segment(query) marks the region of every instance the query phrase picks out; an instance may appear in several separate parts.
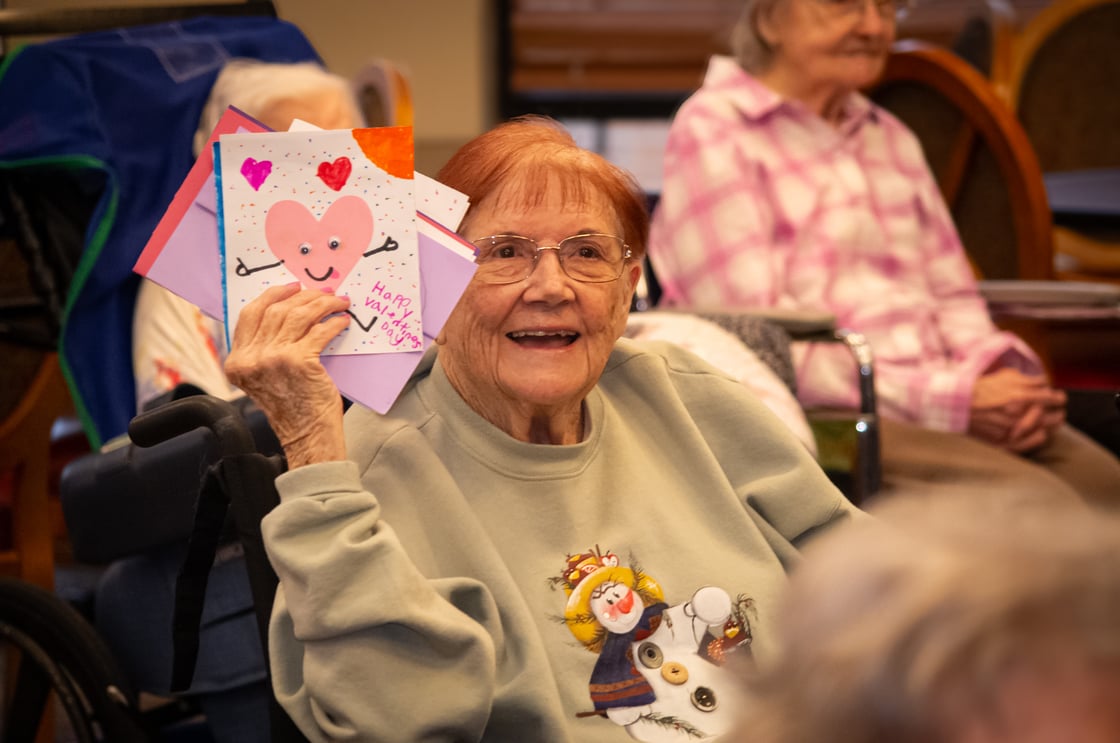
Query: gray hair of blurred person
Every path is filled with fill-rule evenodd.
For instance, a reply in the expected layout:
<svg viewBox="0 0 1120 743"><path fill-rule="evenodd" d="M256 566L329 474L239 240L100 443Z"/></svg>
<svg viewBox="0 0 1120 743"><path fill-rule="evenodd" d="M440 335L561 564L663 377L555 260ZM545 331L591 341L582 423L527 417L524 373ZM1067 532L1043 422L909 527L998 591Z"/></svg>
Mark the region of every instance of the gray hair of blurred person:
<svg viewBox="0 0 1120 743"><path fill-rule="evenodd" d="M773 58L774 49L761 34L758 25L758 20L761 14L771 12L782 0L746 0L737 21L731 30L730 43L731 52L743 69L753 74L767 70Z"/></svg>
<svg viewBox="0 0 1120 743"><path fill-rule="evenodd" d="M792 578L779 626L779 653L748 679L745 740L766 743L942 743L976 727L1007 741L1006 726L1023 708L1005 696L1026 685L1047 695L1067 688L1096 690L1068 698L1091 706L1091 718L1116 728L1120 717L1102 708L1101 697L1112 710L1120 691L1120 518L1076 504L1006 501L985 495L972 498L949 498L884 506L877 515L810 546Z"/></svg>
<svg viewBox="0 0 1120 743"><path fill-rule="evenodd" d="M202 111L193 142L193 148L196 156L202 149L220 118L230 105L274 128L286 128L289 122L272 122L264 120L270 108L285 103L298 107L303 102L325 94L330 95L340 114L355 127L364 126L364 119L348 80L330 72L315 62L277 63L246 59L234 59L226 64L217 77Z"/></svg>

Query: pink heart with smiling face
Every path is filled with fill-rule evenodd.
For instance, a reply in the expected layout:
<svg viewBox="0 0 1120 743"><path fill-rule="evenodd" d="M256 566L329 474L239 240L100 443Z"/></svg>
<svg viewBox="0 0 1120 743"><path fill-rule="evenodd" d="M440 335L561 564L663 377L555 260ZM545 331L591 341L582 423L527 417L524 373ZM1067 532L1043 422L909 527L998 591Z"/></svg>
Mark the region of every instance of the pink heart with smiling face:
<svg viewBox="0 0 1120 743"><path fill-rule="evenodd" d="M278 201L268 211L265 223L266 238L270 249L300 281L307 288L337 289L369 247L373 232L373 218L367 203L357 196L344 196L333 203L319 220L301 203L291 200Z"/></svg>

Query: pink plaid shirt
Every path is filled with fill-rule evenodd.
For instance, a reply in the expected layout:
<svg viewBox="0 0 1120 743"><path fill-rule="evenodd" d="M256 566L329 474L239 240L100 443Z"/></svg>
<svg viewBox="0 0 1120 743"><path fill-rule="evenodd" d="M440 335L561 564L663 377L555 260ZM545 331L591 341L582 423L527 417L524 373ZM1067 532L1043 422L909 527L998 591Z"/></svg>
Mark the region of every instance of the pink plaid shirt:
<svg viewBox="0 0 1120 743"><path fill-rule="evenodd" d="M872 347L881 414L939 430L966 431L974 379L988 370L1008 365L1033 374L1043 371L1038 358L1021 339L993 327L956 231L914 135L892 116L856 93L849 98L841 125L835 128L797 102L785 100L742 70L733 59L717 56L712 59L702 87L682 107L673 122L666 150L663 189L651 230L650 256L668 304L828 311L839 325L864 333ZM855 405L859 399L853 360L844 349L831 343L794 348L803 405Z"/></svg>

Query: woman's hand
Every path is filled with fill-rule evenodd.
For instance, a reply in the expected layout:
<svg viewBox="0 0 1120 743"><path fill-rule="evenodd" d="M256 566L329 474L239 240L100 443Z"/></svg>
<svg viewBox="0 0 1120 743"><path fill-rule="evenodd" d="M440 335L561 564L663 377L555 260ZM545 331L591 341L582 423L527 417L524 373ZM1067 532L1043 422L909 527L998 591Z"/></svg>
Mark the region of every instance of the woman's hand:
<svg viewBox="0 0 1120 743"><path fill-rule="evenodd" d="M342 403L340 393L320 361L320 354L325 346L349 324L349 299L324 292L300 289L299 284L268 288L241 311L225 367L228 378L249 395L264 412L284 449L290 469L312 463L346 459L346 452L342 426Z"/></svg>
<svg viewBox="0 0 1120 743"><path fill-rule="evenodd" d="M1016 453L1026 453L1043 445L1048 441L1053 430L1065 421L1065 410L1064 405L1056 407L1047 407L1040 405L1032 405L1012 428L1008 435L1005 447ZM1062 395L1063 403L1065 398L1064 393L1058 393Z"/></svg>
<svg viewBox="0 0 1120 743"><path fill-rule="evenodd" d="M1064 421L1066 397L1064 392L1050 388L1045 377L1026 375L1009 367L979 377L973 389L969 434L1017 453L1024 453L1045 444L1053 430Z"/></svg>

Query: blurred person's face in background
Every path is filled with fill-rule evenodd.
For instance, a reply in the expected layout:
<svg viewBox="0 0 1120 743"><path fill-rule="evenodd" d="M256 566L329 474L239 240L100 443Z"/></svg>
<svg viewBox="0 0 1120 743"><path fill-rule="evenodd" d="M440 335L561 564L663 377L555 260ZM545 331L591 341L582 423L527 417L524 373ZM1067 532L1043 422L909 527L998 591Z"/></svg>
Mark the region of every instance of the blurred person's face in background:
<svg viewBox="0 0 1120 743"><path fill-rule="evenodd" d="M877 0L780 0L758 17L758 30L774 50L771 64L765 74L777 74L800 89L816 92L826 91L831 95L853 91L873 83L881 73L895 35L896 4Z"/></svg>

